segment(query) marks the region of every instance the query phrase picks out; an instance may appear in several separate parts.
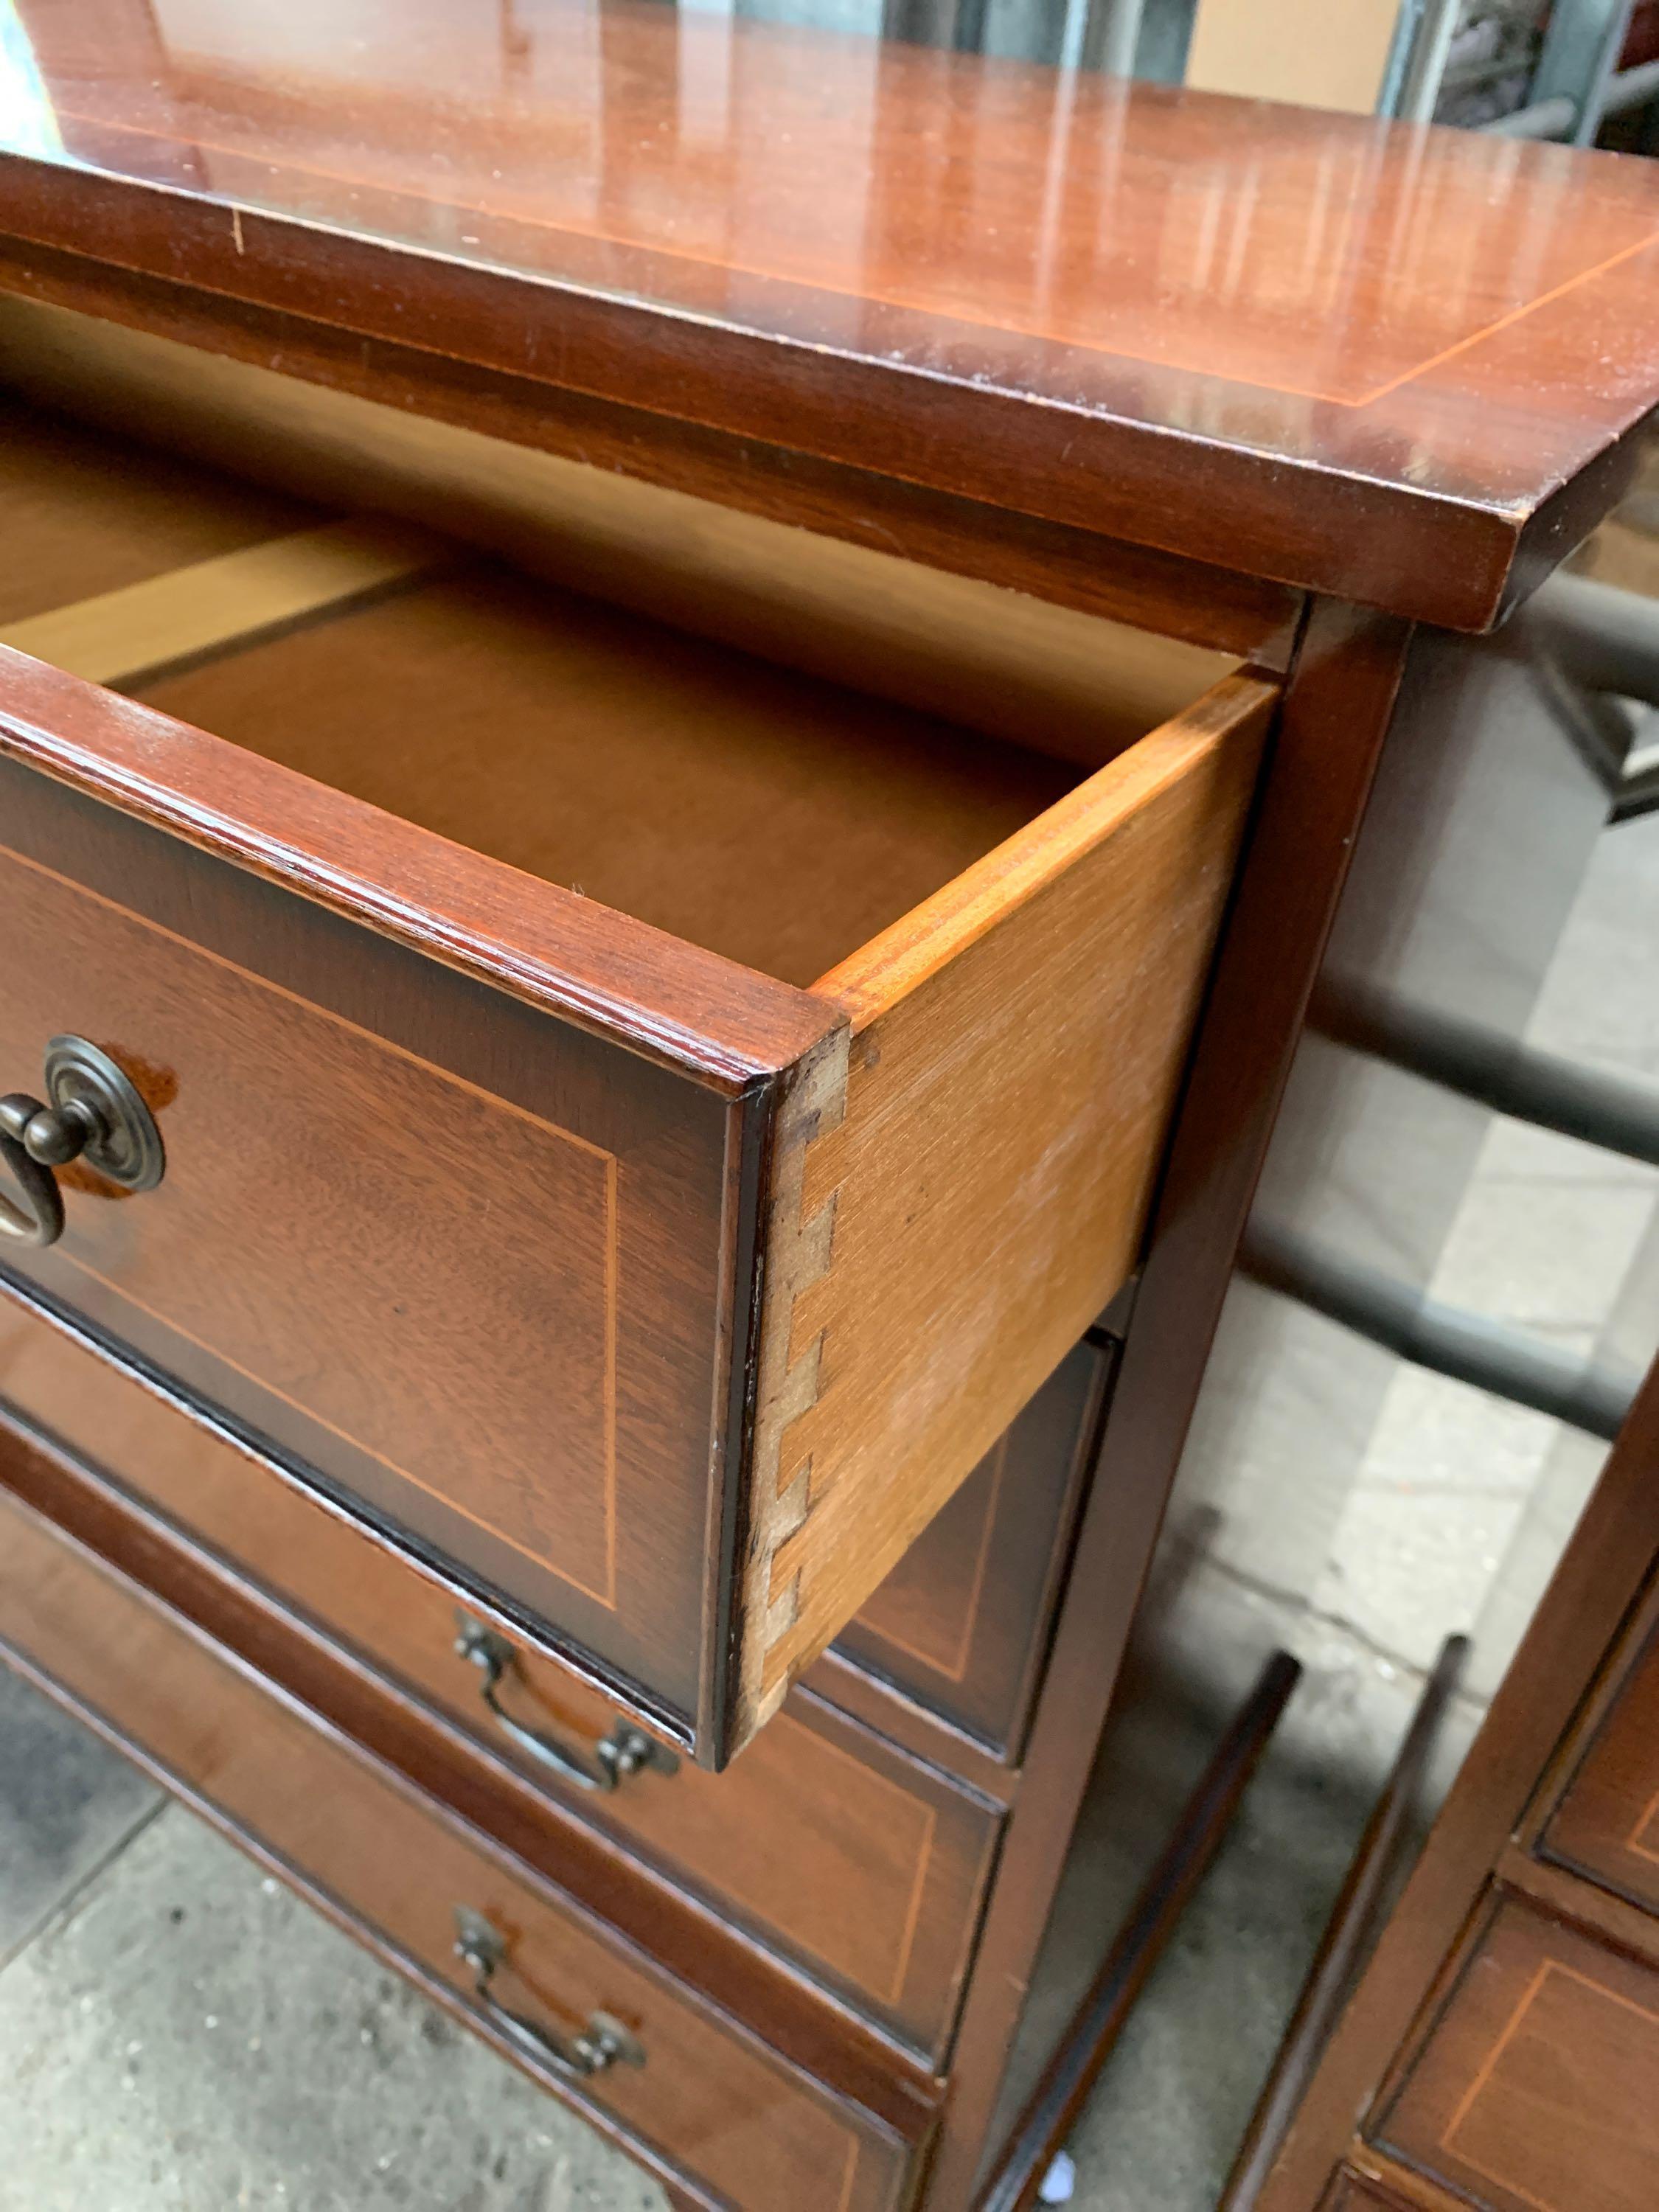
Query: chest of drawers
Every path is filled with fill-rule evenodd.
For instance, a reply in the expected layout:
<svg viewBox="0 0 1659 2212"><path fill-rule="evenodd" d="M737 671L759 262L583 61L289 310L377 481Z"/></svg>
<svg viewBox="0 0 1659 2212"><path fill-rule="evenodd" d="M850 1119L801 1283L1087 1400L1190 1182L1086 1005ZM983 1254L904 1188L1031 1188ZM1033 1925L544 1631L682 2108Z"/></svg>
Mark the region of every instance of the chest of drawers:
<svg viewBox="0 0 1659 2212"><path fill-rule="evenodd" d="M1638 1396L1601 1482L1407 1888L1307 2088L1304 2110L1266 2172L1257 2201L1271 2212L1357 2199L1437 2209L1455 2201L1499 2212L1540 2207L1632 2212L1649 2201L1659 2144L1650 2089L1659 2031L1659 1921L1650 1844L1659 1770L1651 1727L1659 1609L1659 1528L1652 1480L1659 1443L1659 1370Z"/></svg>
<svg viewBox="0 0 1659 2212"><path fill-rule="evenodd" d="M1498 625L1620 495L1659 380L1649 299L1659 195L1640 166L1121 85L777 25L607 7L599 44L550 3L506 39L444 1L293 50L240 10L25 6L43 130L0 157L0 911L7 1239L0 1248L0 1642L12 1658L634 2148L687 2205L967 2208L987 2164L997 2097L1251 1194L1402 673L1505 662ZM1501 711L1475 684L1411 681L1400 716ZM692 94L721 53L718 124Z"/></svg>

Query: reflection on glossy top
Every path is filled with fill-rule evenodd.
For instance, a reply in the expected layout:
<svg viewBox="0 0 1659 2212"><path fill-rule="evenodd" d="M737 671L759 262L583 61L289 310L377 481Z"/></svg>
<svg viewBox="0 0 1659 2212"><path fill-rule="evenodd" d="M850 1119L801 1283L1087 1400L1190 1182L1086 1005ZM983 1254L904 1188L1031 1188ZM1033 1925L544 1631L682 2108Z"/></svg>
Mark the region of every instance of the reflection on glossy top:
<svg viewBox="0 0 1659 2212"><path fill-rule="evenodd" d="M635 0L21 0L0 114L15 149L478 264L648 303L717 328L792 340L872 367L915 372L1498 507L1534 504L1659 398L1659 164L1241 101ZM530 308L558 343L556 296Z"/></svg>

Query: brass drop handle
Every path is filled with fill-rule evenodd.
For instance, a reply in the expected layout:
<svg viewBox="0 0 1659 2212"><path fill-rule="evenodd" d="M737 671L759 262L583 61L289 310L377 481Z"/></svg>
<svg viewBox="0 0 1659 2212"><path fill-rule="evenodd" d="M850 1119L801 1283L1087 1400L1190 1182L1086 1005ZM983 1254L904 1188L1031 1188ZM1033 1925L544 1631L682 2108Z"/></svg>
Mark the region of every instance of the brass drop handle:
<svg viewBox="0 0 1659 2212"><path fill-rule="evenodd" d="M605 2012L595 2010L575 2036L562 2037L504 2005L493 1991L494 1977L507 1960L507 1940L488 1918L465 1906L456 1907L457 1955L474 1972L474 1999L491 2023L526 2056L568 2079L586 2079L620 2063L641 2067L647 2057L641 2044L624 2025Z"/></svg>
<svg viewBox="0 0 1659 2212"><path fill-rule="evenodd" d="M500 1686L518 1656L512 1643L465 1613L459 1613L455 1650L479 1668L484 1677L480 1694L499 1729L535 1759L584 1790L609 1793L630 1776L649 1767L669 1776L678 1771L678 1757L631 1723L619 1718L607 1735L593 1744L591 1761L548 1735L528 1727L514 1717L500 1700Z"/></svg>
<svg viewBox="0 0 1659 2212"><path fill-rule="evenodd" d="M80 1157L107 1180L133 1193L150 1190L162 1180L166 1158L159 1130L148 1108L122 1069L98 1047L76 1036L60 1036L50 1040L43 1066L46 1102L23 1091L0 1097L0 1158L16 1187L17 1198L0 1194L0 1237L34 1247L49 1246L61 1237L64 1224L64 1204L53 1170Z"/></svg>

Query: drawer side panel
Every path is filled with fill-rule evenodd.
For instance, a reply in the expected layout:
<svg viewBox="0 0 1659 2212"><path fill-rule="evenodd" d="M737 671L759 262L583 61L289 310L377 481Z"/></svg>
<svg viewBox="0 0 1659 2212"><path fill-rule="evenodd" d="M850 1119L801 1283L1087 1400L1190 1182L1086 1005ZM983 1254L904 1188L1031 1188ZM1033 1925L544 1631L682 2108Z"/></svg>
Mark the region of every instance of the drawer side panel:
<svg viewBox="0 0 1659 2212"><path fill-rule="evenodd" d="M757 1477L763 1513L790 1502L753 1601L736 1735L752 1734L795 1677L858 1608L1120 1287L1133 1266L1277 692L1239 677L1148 738L816 988L847 1011L854 1028L844 1113L809 1143L799 1177L799 1237L825 1263L800 1283L768 1284L763 1356Z"/></svg>

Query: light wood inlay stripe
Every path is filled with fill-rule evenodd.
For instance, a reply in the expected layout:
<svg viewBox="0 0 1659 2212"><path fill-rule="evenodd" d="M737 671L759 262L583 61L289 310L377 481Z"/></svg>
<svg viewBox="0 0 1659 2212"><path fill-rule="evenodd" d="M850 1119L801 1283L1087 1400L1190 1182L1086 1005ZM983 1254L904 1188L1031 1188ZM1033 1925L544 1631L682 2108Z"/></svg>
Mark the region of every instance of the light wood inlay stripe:
<svg viewBox="0 0 1659 2212"><path fill-rule="evenodd" d="M414 526L377 519L348 520L264 541L27 618L0 632L0 642L84 679L109 686L129 686L172 668L414 581L458 561L453 544Z"/></svg>
<svg viewBox="0 0 1659 2212"><path fill-rule="evenodd" d="M379 1051L382 1051L599 1161L605 1180L605 1204L604 1418L605 1589L596 1589L547 1552L532 1550L488 1519L330 1419L323 1413L186 1328L180 1319L148 1303L66 1244L59 1248L61 1257L108 1291L368 1458L610 1611L617 1607L617 1425L619 1256L619 1164L616 1155L559 1124L492 1091L301 994L6 845L0 845L0 856L91 902L126 924L172 944L186 954L224 970L253 989L271 994Z"/></svg>
<svg viewBox="0 0 1659 2212"><path fill-rule="evenodd" d="M1632 1853L1656 1863L1659 1863L1659 1850L1644 1839L1659 1824L1659 1793L1656 1793L1644 1807L1626 1843L1626 1848Z"/></svg>
<svg viewBox="0 0 1659 2212"><path fill-rule="evenodd" d="M1659 2027L1659 2013L1555 1958L1542 1960L1515 2006L1512 2014L1448 2120L1440 2139L1440 2148L1466 2168L1539 2212L1572 2212L1555 2201L1536 2193L1514 2173L1499 2171L1491 2162L1491 2152L1480 2156L1458 2142L1480 2099L1488 2089L1515 2040L1524 2031L1551 1984L1565 1984L1649 2028ZM1558 2021L1541 2033L1545 2043L1560 2045L1563 2026ZM1587 2120L1587 2142L1593 2138L1594 2128ZM1527 2145L1517 2146L1524 2158Z"/></svg>

